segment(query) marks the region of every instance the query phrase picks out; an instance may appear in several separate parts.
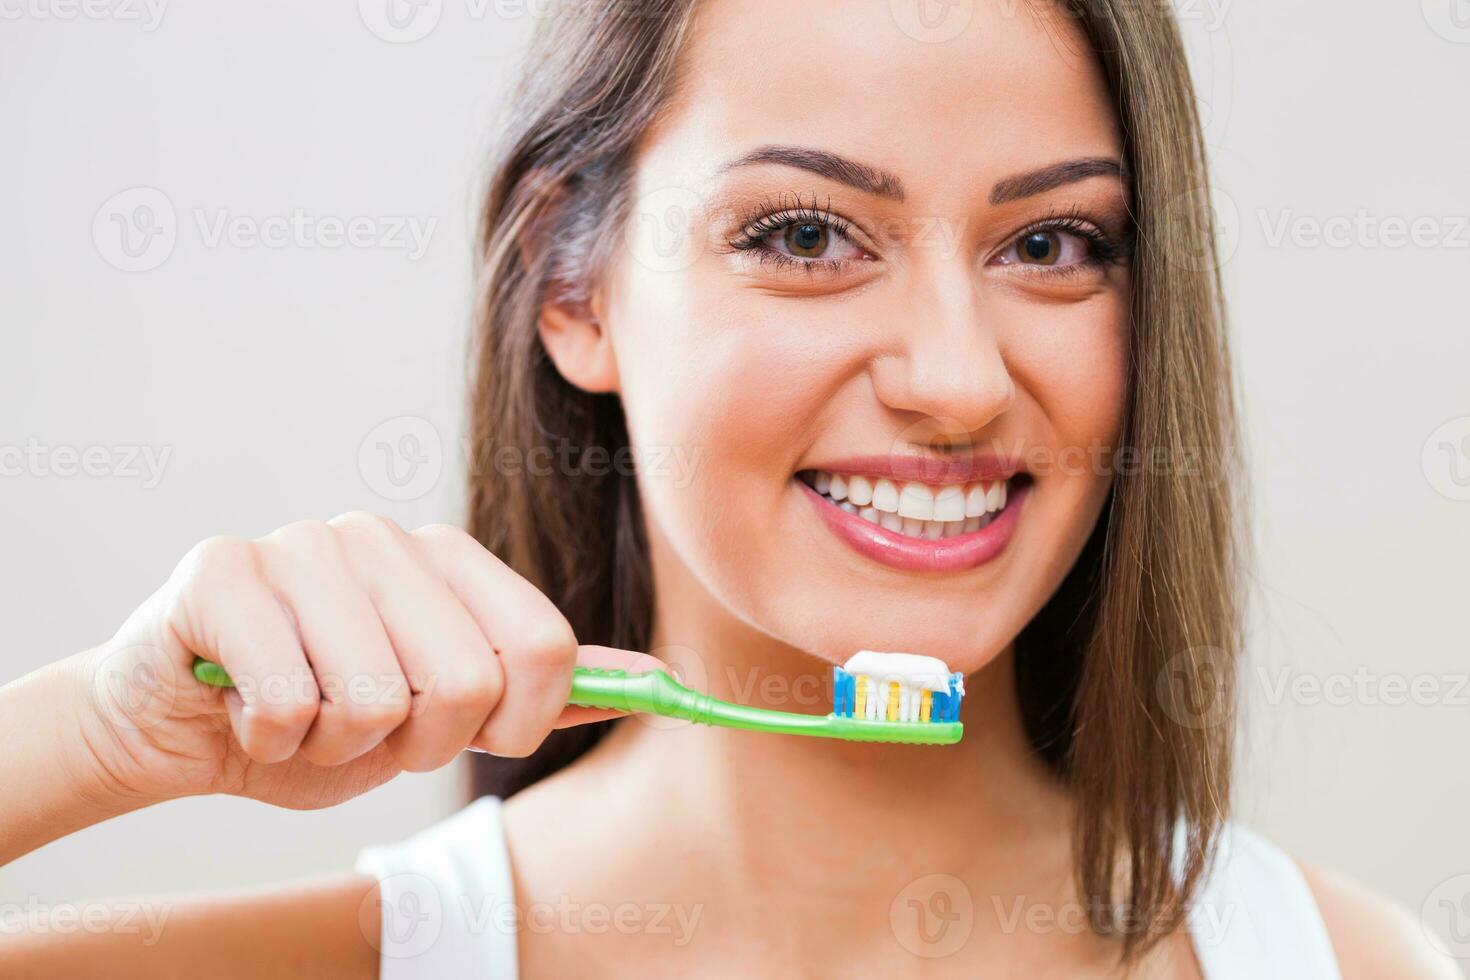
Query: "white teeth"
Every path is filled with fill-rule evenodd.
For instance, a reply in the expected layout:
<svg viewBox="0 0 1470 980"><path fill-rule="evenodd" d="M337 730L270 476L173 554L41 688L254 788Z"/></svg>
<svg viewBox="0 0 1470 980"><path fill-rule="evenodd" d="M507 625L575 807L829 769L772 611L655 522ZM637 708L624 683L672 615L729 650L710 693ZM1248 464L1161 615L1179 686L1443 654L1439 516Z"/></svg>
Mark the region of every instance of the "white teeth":
<svg viewBox="0 0 1470 980"><path fill-rule="evenodd" d="M987 508L988 512L995 512L999 510L1003 504L1004 500L1004 490L1005 484L1001 481L997 481L988 485L986 496Z"/></svg>
<svg viewBox="0 0 1470 980"><path fill-rule="evenodd" d="M898 512L902 517L921 521L932 519L934 515L934 497L928 487L918 483L905 483L899 497Z"/></svg>
<svg viewBox="0 0 1470 980"><path fill-rule="evenodd" d="M872 506L881 511L896 514L899 508L899 495L896 486L890 481L886 479L879 479L875 484L873 489Z"/></svg>
<svg viewBox="0 0 1470 980"><path fill-rule="evenodd" d="M812 482L814 488L843 510L886 529L912 537L933 541L973 532L985 527L1006 504L1007 486L1005 481L977 482L962 486L954 484L933 487L920 483L897 483L888 479L815 471Z"/></svg>
<svg viewBox="0 0 1470 980"><path fill-rule="evenodd" d="M945 486L934 497L933 514L931 519L941 522L949 522L962 521L965 516L965 495L963 489L957 486Z"/></svg>
<svg viewBox="0 0 1470 980"><path fill-rule="evenodd" d="M988 507L985 484L977 483L969 486L965 495L965 517L977 517L985 513Z"/></svg>

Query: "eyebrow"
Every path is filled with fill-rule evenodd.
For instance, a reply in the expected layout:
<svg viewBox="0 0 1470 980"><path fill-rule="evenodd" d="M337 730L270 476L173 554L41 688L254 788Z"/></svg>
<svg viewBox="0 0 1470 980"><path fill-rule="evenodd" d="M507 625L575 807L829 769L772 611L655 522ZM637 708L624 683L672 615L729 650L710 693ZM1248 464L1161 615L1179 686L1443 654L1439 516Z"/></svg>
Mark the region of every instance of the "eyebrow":
<svg viewBox="0 0 1470 980"><path fill-rule="evenodd" d="M774 163L801 169L874 195L901 201L905 195L900 179L892 173L866 165L829 151L788 145L764 145L728 163L719 169L720 174L744 166L765 163Z"/></svg>
<svg viewBox="0 0 1470 980"><path fill-rule="evenodd" d="M719 173L755 164L772 163L801 169L874 195L900 201L906 197L901 180L893 173L861 163L830 151L789 145L768 144L751 151L721 167ZM1124 179L1124 170L1118 159L1097 157L1060 162L1040 169L1003 178L992 187L989 200L993 206L1036 195L1065 185L1100 176Z"/></svg>
<svg viewBox="0 0 1470 980"><path fill-rule="evenodd" d="M1105 176L1123 179L1124 171L1119 161L1109 158L1085 158L1060 163L1032 171L1004 178L995 184L990 195L990 204L997 205L1040 194L1053 189L1094 177Z"/></svg>

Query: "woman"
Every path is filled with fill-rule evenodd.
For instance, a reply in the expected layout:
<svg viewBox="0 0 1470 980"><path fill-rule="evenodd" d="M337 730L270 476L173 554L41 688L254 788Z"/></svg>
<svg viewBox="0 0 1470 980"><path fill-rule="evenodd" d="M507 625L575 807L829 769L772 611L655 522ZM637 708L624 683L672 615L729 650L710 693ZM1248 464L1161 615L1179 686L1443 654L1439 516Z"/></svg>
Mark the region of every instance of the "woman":
<svg viewBox="0 0 1470 980"><path fill-rule="evenodd" d="M1112 0L1057 4L987 1L930 11L894 3L598 0L549 12L501 137L484 213L483 305L474 365L470 529L404 529L365 514L291 525L259 540L207 540L109 641L4 689L7 780L28 804L0 817L4 860L114 814L180 795L225 791L291 807L326 807L476 747L480 800L408 842L366 850L353 873L179 904L152 946L129 934L11 938L0 947L4 975L323 975L904 975L937 968L962 976L1443 976L1405 914L1227 824L1231 667L1238 647L1232 399L1198 125L1178 35L1165 7ZM719 698L821 714L819 678L861 648L936 654L967 677L964 740L944 750L759 735L565 707L573 664L672 669ZM240 688L226 695L193 680L195 655L224 665Z"/></svg>

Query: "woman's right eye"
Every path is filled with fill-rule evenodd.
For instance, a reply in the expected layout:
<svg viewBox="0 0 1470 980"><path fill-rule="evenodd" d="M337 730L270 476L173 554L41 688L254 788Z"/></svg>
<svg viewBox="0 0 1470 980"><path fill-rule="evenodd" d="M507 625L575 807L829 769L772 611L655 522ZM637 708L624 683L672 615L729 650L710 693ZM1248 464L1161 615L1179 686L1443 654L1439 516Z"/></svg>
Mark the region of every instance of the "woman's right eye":
<svg viewBox="0 0 1470 980"><path fill-rule="evenodd" d="M848 223L823 208L801 206L773 209L750 220L731 245L735 250L751 252L760 261L807 271L836 270L853 261L861 261L872 257L848 233Z"/></svg>
<svg viewBox="0 0 1470 980"><path fill-rule="evenodd" d="M823 222L810 221L790 222L782 229L763 238L768 247L776 247L794 258L810 260L818 259L837 260L861 257L862 252L843 235Z"/></svg>

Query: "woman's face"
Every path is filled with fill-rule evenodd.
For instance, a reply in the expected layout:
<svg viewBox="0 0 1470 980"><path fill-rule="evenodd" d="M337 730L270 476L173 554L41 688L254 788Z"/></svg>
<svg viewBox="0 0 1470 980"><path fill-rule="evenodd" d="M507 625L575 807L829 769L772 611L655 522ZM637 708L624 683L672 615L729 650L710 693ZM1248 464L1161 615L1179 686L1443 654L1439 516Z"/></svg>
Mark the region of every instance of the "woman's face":
<svg viewBox="0 0 1470 980"><path fill-rule="evenodd" d="M1006 646L1057 587L1094 525L1109 486L1108 452L1119 434L1126 393L1128 220L1120 135L1104 81L1075 25L1020 0L978 2L962 31L903 17L901 4L816 0L705 0L680 61L678 94L640 148L633 216L598 303L635 449L659 573L660 603L673 591L692 588L767 635L837 662L861 647L938 655L954 669L973 672Z"/></svg>

